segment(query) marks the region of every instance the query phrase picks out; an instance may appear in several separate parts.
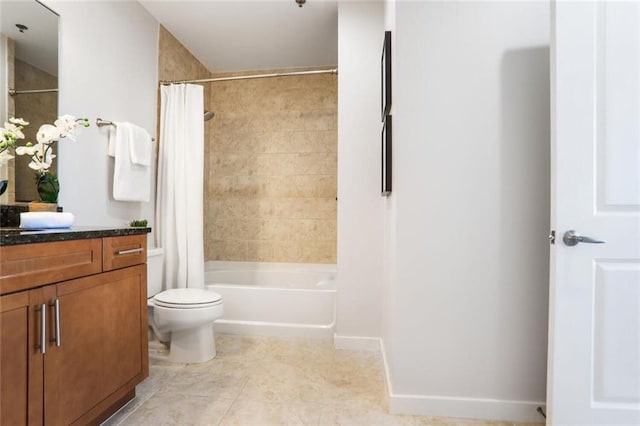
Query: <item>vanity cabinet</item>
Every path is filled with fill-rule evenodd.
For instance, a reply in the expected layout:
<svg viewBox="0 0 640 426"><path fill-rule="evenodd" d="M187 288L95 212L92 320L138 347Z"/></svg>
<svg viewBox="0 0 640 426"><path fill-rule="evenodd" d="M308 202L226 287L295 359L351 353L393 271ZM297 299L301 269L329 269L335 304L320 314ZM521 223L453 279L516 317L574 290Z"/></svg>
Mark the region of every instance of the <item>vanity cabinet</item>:
<svg viewBox="0 0 640 426"><path fill-rule="evenodd" d="M32 343L35 338L34 334L36 330L35 319L35 313L31 307L40 305L42 290L35 290L0 296L0 424L14 425L31 424L43 424L43 367L42 358Z"/></svg>
<svg viewBox="0 0 640 426"><path fill-rule="evenodd" d="M148 376L146 285L146 234L83 240L19 245L0 247L0 411L0 425L47 424L57 425L98 423L106 418L135 395L135 386Z"/></svg>

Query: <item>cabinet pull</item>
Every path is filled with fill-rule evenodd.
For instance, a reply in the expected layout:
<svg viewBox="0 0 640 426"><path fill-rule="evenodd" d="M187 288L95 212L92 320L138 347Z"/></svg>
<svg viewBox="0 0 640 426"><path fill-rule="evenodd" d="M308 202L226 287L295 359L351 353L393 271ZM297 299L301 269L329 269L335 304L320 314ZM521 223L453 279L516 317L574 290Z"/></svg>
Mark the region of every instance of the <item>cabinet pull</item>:
<svg viewBox="0 0 640 426"><path fill-rule="evenodd" d="M145 251L143 247L138 247L140 248L137 248L125 250L116 251L115 254L116 255L124 255L138 253Z"/></svg>
<svg viewBox="0 0 640 426"><path fill-rule="evenodd" d="M59 305L59 299L55 300L48 305L54 307L54 315L55 333L55 337L50 339L51 342L55 342L56 346L60 347L60 318L59 314L60 310Z"/></svg>
<svg viewBox="0 0 640 426"><path fill-rule="evenodd" d="M46 354L46 304L42 303L40 307L35 309L37 312L40 312L40 343L35 345L36 349L40 349L41 354Z"/></svg>

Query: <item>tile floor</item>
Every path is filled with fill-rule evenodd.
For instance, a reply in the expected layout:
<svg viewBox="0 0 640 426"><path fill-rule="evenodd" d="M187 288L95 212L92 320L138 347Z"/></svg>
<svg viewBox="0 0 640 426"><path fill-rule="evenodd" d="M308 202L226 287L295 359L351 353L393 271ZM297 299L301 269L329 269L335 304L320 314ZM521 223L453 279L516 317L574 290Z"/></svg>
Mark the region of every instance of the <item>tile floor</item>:
<svg viewBox="0 0 640 426"><path fill-rule="evenodd" d="M220 334L216 336L217 358L202 364L173 364L154 361L150 362L150 377L138 387L135 399L104 423L108 425L234 425L252 426L273 425L388 425L504 426L512 423L490 422L462 419L397 416L387 414L383 369L380 355L376 353L333 349L332 341L229 335Z"/></svg>

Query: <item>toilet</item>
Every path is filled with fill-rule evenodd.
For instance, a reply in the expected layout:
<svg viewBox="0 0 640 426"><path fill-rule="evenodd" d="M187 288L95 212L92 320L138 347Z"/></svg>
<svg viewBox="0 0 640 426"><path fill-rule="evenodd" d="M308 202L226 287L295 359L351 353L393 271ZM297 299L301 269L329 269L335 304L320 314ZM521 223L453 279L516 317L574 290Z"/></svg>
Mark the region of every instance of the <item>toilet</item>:
<svg viewBox="0 0 640 426"><path fill-rule="evenodd" d="M169 351L167 355L153 357L171 362L182 363L196 363L205 362L215 357L216 353L213 322L222 316L223 312L222 297L215 292L203 289L183 288L162 291L163 285L163 248L148 249L147 260L147 271L148 293L147 298L149 324L156 338L161 342L168 345Z"/></svg>

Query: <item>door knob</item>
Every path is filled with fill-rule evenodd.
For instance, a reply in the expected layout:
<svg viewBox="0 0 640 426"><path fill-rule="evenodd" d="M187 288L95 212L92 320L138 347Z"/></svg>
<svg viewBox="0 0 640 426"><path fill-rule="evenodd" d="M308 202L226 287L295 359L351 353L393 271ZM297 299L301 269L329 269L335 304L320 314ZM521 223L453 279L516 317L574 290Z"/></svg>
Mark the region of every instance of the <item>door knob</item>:
<svg viewBox="0 0 640 426"><path fill-rule="evenodd" d="M599 240L589 237L580 235L574 230L569 230L564 233L563 238L563 242L568 246L574 246L580 243L584 243L601 244L607 242L603 240Z"/></svg>

